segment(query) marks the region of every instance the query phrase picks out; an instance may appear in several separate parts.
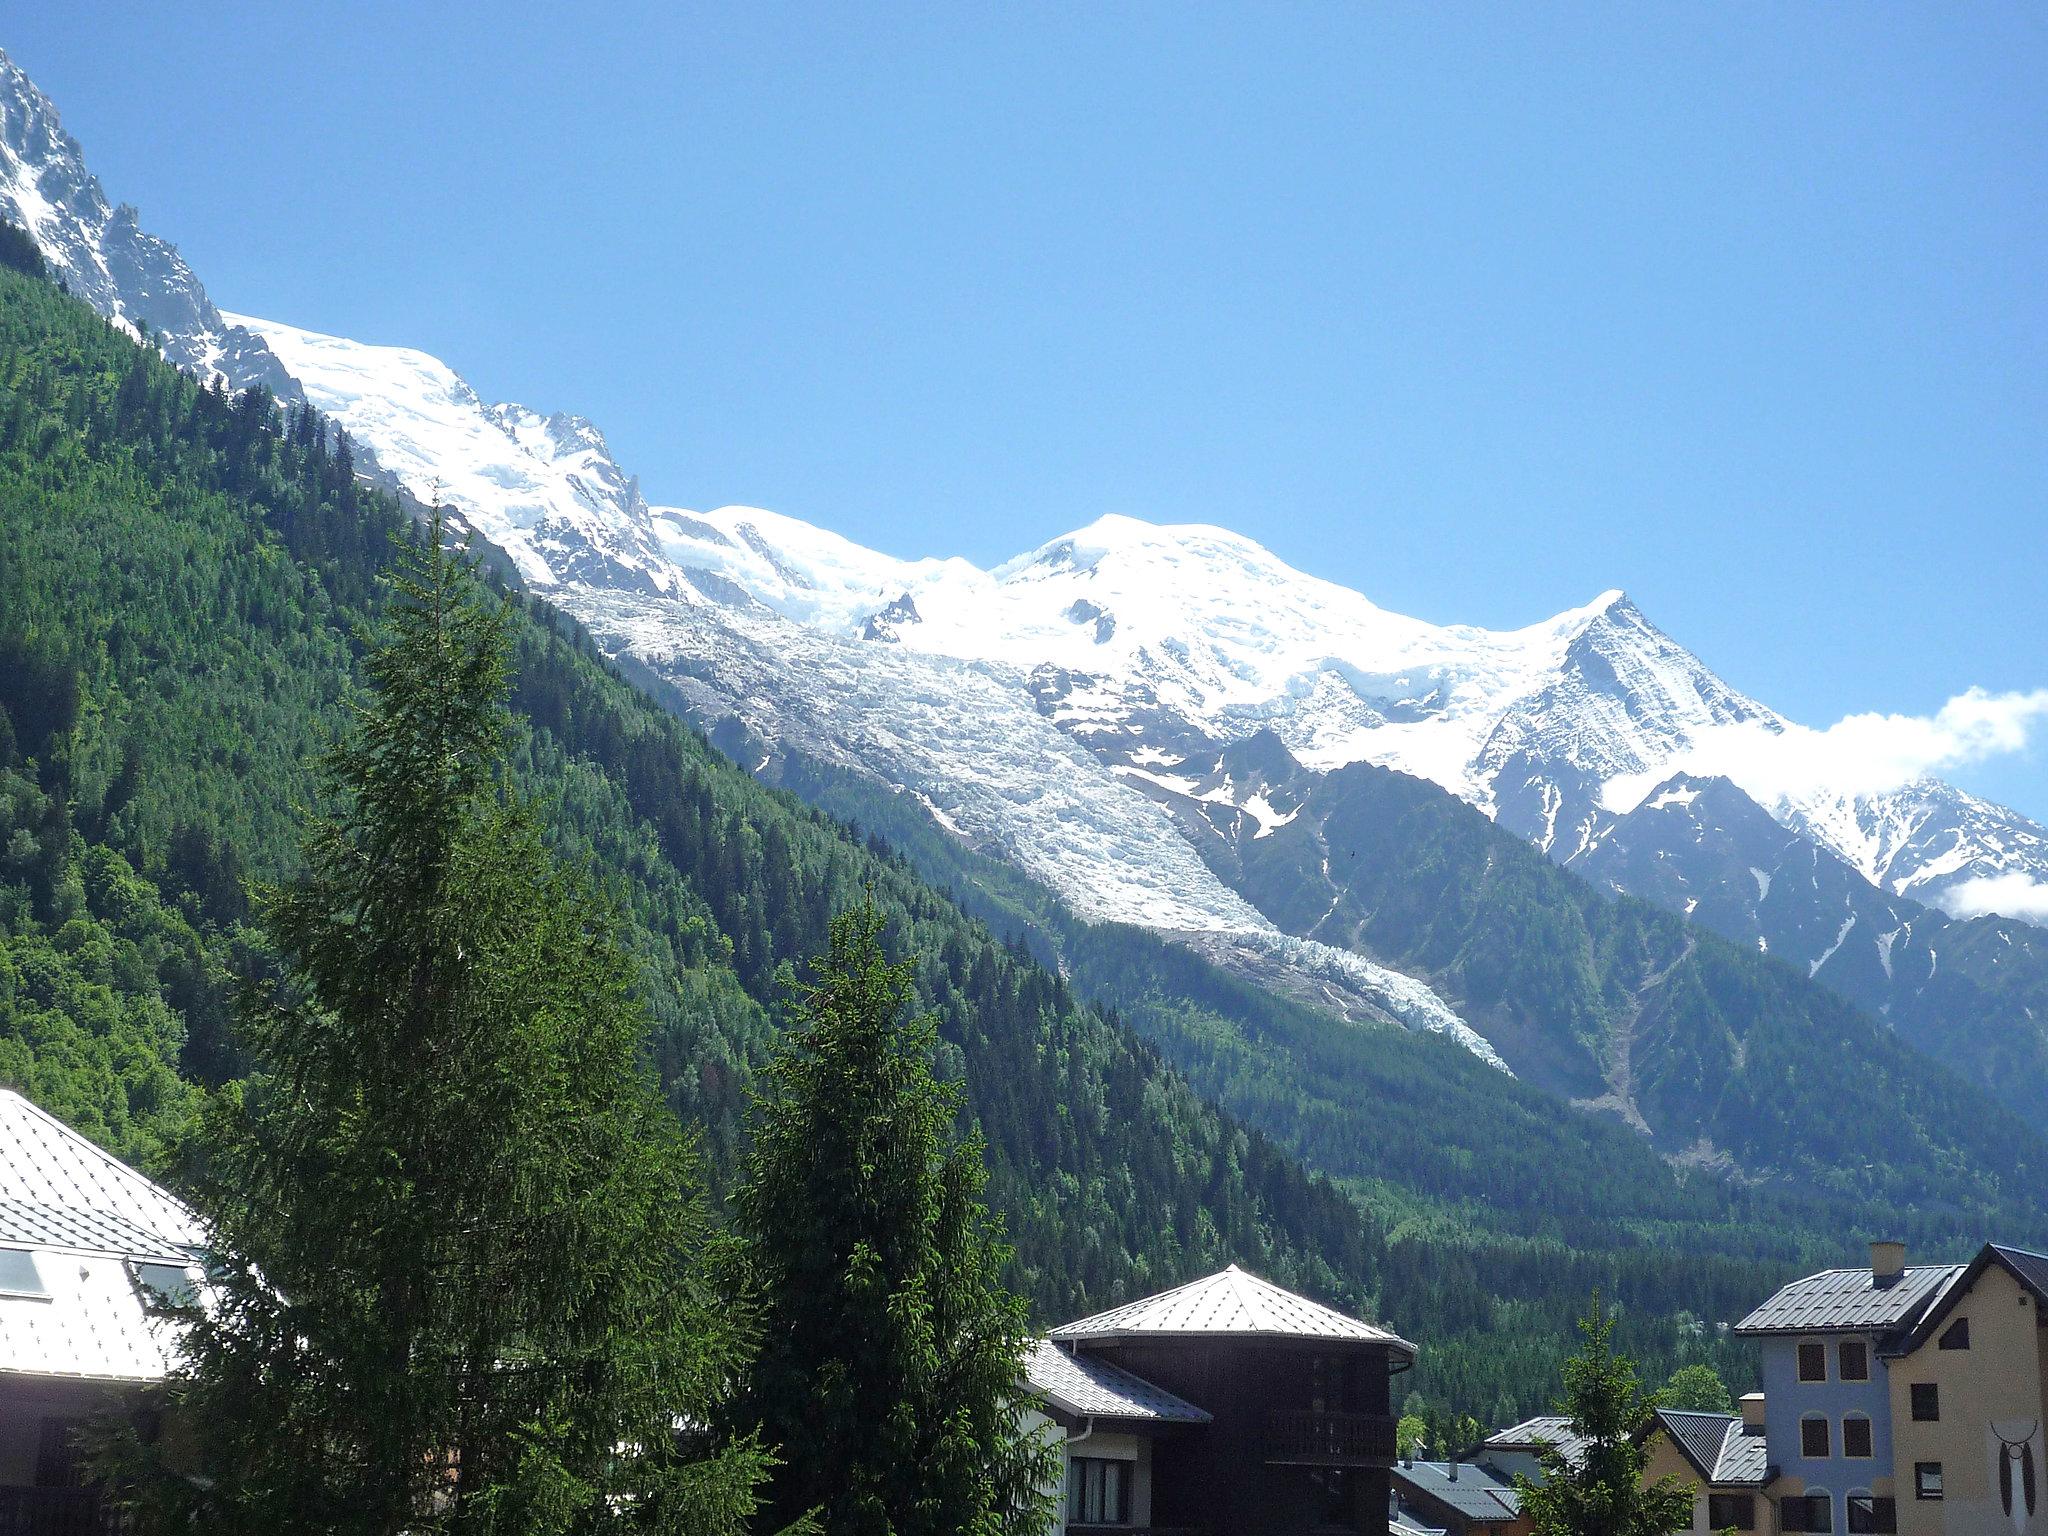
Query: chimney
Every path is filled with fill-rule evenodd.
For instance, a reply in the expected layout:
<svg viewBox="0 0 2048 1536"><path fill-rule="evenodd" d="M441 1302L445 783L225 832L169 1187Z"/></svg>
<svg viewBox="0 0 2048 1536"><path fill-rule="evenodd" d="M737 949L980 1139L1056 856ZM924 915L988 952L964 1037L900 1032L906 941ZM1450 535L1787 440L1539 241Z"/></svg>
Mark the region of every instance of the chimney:
<svg viewBox="0 0 2048 1536"><path fill-rule="evenodd" d="M1875 1240L1870 1243L1871 1268L1874 1285L1878 1288L1887 1288L1897 1283L1903 1276L1906 1265L1906 1248L1904 1243L1896 1240Z"/></svg>
<svg viewBox="0 0 2048 1536"><path fill-rule="evenodd" d="M1766 1398L1763 1392L1751 1392L1743 1395L1738 1401L1745 1434L1760 1434L1764 1432L1766 1420Z"/></svg>
<svg viewBox="0 0 2048 1536"><path fill-rule="evenodd" d="M1448 1463L1447 1480L1454 1483L1458 1481L1459 1463L1454 1456Z"/></svg>

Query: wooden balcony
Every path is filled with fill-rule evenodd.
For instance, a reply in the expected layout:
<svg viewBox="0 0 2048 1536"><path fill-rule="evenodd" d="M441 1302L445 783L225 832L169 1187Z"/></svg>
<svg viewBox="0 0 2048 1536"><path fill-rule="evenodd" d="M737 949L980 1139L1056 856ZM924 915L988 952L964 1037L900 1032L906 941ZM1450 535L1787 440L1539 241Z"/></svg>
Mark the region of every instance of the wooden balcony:
<svg viewBox="0 0 2048 1536"><path fill-rule="evenodd" d="M0 1486L0 1536L121 1536L130 1528L126 1513L93 1489L16 1487Z"/></svg>
<svg viewBox="0 0 2048 1536"><path fill-rule="evenodd" d="M1267 1415L1264 1459L1270 1464L1321 1466L1392 1465L1395 1455L1395 1421L1389 1416L1367 1414L1302 1410L1272 1412Z"/></svg>

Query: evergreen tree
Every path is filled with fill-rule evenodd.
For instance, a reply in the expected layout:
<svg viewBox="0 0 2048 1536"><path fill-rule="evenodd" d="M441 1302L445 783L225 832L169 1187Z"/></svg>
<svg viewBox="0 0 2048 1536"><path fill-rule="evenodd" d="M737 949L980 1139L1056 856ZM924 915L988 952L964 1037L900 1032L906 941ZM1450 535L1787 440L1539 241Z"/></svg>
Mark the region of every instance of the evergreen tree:
<svg viewBox="0 0 2048 1536"><path fill-rule="evenodd" d="M442 549L437 517L428 542L400 559L386 632L365 662L374 691L326 768L336 809L306 839L306 874L267 903L270 933L293 969L283 987L244 996L242 1026L260 1076L216 1104L198 1137L198 1205L218 1241L213 1307L188 1311L190 1358L167 1392L178 1425L161 1459L204 1474L187 1480L131 1442L125 1467L148 1526L228 1532L733 1532L745 1529L768 1459L751 1440L701 1441L718 1396L744 1367L744 1339L706 1279L706 1221L690 1148L636 1059L645 1026L605 901L548 851L527 809L505 791L507 619L461 558Z"/></svg>
<svg viewBox="0 0 2048 1536"><path fill-rule="evenodd" d="M1545 1444L1537 1454L1544 1475L1540 1483L1518 1475L1523 1511L1532 1520L1534 1536L1662 1536L1691 1524L1692 1494L1681 1482L1669 1476L1645 1484L1648 1451L1644 1441L1660 1399L1641 1390L1633 1360L1612 1351L1613 1324L1595 1294L1590 1312L1579 1325L1586 1341L1564 1367L1564 1395L1559 1407L1584 1443L1576 1455L1568 1458L1556 1445Z"/></svg>
<svg viewBox="0 0 2048 1536"><path fill-rule="evenodd" d="M1734 1412L1734 1402L1729 1389L1711 1365L1702 1361L1680 1367L1673 1373L1660 1396L1663 1406L1690 1411L1728 1414Z"/></svg>
<svg viewBox="0 0 2048 1536"><path fill-rule="evenodd" d="M735 1207L762 1316L762 1342L734 1422L761 1425L766 1439L803 1450L775 1475L769 1508L776 1523L816 1509L826 1536L994 1536L1042 1530L1051 1452L1024 1430L1020 1414L1021 1362L1028 1335L1024 1305L1000 1281L1009 1253L981 1201L985 1174L979 1140L954 1137L957 1094L933 1075L933 1017L908 1016L914 964L886 962L880 940L884 920L871 901L837 917L792 1031L770 1066Z"/></svg>

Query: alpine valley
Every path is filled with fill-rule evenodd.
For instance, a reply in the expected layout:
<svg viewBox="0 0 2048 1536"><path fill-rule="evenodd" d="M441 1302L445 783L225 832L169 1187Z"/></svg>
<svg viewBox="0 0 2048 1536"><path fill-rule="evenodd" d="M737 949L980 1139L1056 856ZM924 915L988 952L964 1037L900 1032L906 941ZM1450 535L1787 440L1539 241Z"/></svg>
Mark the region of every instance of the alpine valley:
<svg viewBox="0 0 2048 1536"><path fill-rule="evenodd" d="M530 696L536 775L614 791L643 829L615 847L581 830L578 846L696 890L706 878L682 854L784 841L850 889L875 869L964 999L1042 985L1030 1049L960 1030L963 1072L1045 1072L1056 1048L1124 1062L1125 1107L1158 1105L1220 1139L1248 1125L1260 1150L1169 1236L1136 1233L1117 1263L1048 1258L1068 1211L1130 1200L1146 1150L1037 1144L987 1083L970 1095L1007 1170L997 1184L1043 1303L1067 1306L1147 1283L1253 1206L1272 1216L1264 1240L1309 1282L1372 1288L1390 1311L1430 1286L1466 1309L1431 1337L1501 1326L1517 1271L1567 1251L1606 1256L1556 1289L1614 1273L1661 1245L1718 1256L1703 1280L1749 1295L1754 1268L1799 1264L1880 1219L1933 1243L2047 1235L2048 931L1983 908L1986 889L2048 882L2048 828L1932 779L1881 788L1743 783L1719 770L1729 740L1768 744L1800 728L1733 689L1615 590L1517 631L1436 625L1387 611L1221 527L1102 517L986 571L959 559L900 560L769 510L655 505L587 419L486 400L439 358L216 309L177 251L107 200L45 97L0 55L0 209L73 296L198 380L345 430L341 472L369 505L443 503L540 614L534 647L569 633L547 705ZM691 1065L698 1097L726 1095L757 1053L775 967L803 954L774 917L707 893L735 980L692 983L692 958L652 980L745 1026ZM648 744L668 743L741 831L670 836ZM1428 1380L1496 1420L1538 1405L1549 1358ZM1299 1167L1330 1177L1371 1215L1350 1269L1303 1256L1343 1226ZM652 896L632 904L649 952L684 954ZM27 559L13 499L0 566ZM264 812L218 818L267 848ZM0 642L47 633L0 607ZM77 640L104 671L117 653L103 635ZM253 677L313 665L278 652ZM1642 1305L1667 1321L1680 1304L1662 1292ZM310 556L309 591L338 577Z"/></svg>

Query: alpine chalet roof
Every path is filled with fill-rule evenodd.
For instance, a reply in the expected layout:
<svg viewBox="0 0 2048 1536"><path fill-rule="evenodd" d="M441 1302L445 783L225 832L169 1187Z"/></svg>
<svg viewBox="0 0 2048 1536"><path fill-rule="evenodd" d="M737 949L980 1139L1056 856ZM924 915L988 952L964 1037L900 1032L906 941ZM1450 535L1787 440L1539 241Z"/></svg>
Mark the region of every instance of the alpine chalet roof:
<svg viewBox="0 0 2048 1536"><path fill-rule="evenodd" d="M1869 1267L1827 1270L1789 1283L1735 1325L1736 1334L1888 1331L1912 1324L1929 1302L1962 1273L1963 1265L1911 1265L1890 1285L1877 1284Z"/></svg>
<svg viewBox="0 0 2048 1536"><path fill-rule="evenodd" d="M1519 1450L1533 1450L1541 1444L1557 1445L1568 1461L1577 1461L1586 1444L1584 1437L1573 1429L1567 1415L1537 1415L1516 1425L1488 1436L1482 1443L1482 1448L1496 1451Z"/></svg>
<svg viewBox="0 0 2048 1536"><path fill-rule="evenodd" d="M1050 1336L1064 1342L1197 1336L1319 1339L1383 1344L1413 1360L1415 1346L1391 1332L1302 1297L1231 1265L1221 1272L1059 1327Z"/></svg>
<svg viewBox="0 0 2048 1536"><path fill-rule="evenodd" d="M1988 1242L1968 1266L1959 1266L1956 1278L1935 1296L1926 1310L1912 1321L1911 1332L1891 1342L1889 1348L1892 1353L1904 1353L1920 1346L1963 1296L1972 1290L1985 1269L1995 1264L2004 1268L2034 1296L2038 1305L2048 1306L2048 1255Z"/></svg>
<svg viewBox="0 0 2048 1536"><path fill-rule="evenodd" d="M1516 1488L1475 1463L1456 1463L1456 1477L1451 1477L1452 1462L1396 1461L1390 1475L1404 1492L1422 1494L1455 1511L1461 1518L1470 1523L1510 1523L1520 1516L1520 1494Z"/></svg>
<svg viewBox="0 0 2048 1536"><path fill-rule="evenodd" d="M1033 1342L1026 1359L1027 1380L1034 1391L1052 1406L1075 1416L1163 1422L1203 1423L1211 1420L1209 1412L1105 1361L1072 1354L1047 1338Z"/></svg>
<svg viewBox="0 0 2048 1536"><path fill-rule="evenodd" d="M144 1284L195 1286L201 1281L192 1256L201 1236L196 1219L181 1202L15 1092L0 1088L0 1373L135 1382L161 1379L177 1352L176 1324L151 1313Z"/></svg>
<svg viewBox="0 0 2048 1536"><path fill-rule="evenodd" d="M1746 1433L1741 1418L1732 1414L1659 1409L1656 1419L1707 1484L1714 1486L1761 1486L1767 1479L1766 1441L1764 1435Z"/></svg>
<svg viewBox="0 0 2048 1536"><path fill-rule="evenodd" d="M0 1089L0 1200L65 1211L88 1211L119 1219L176 1246L198 1246L203 1240L198 1224L185 1204L13 1090Z"/></svg>

